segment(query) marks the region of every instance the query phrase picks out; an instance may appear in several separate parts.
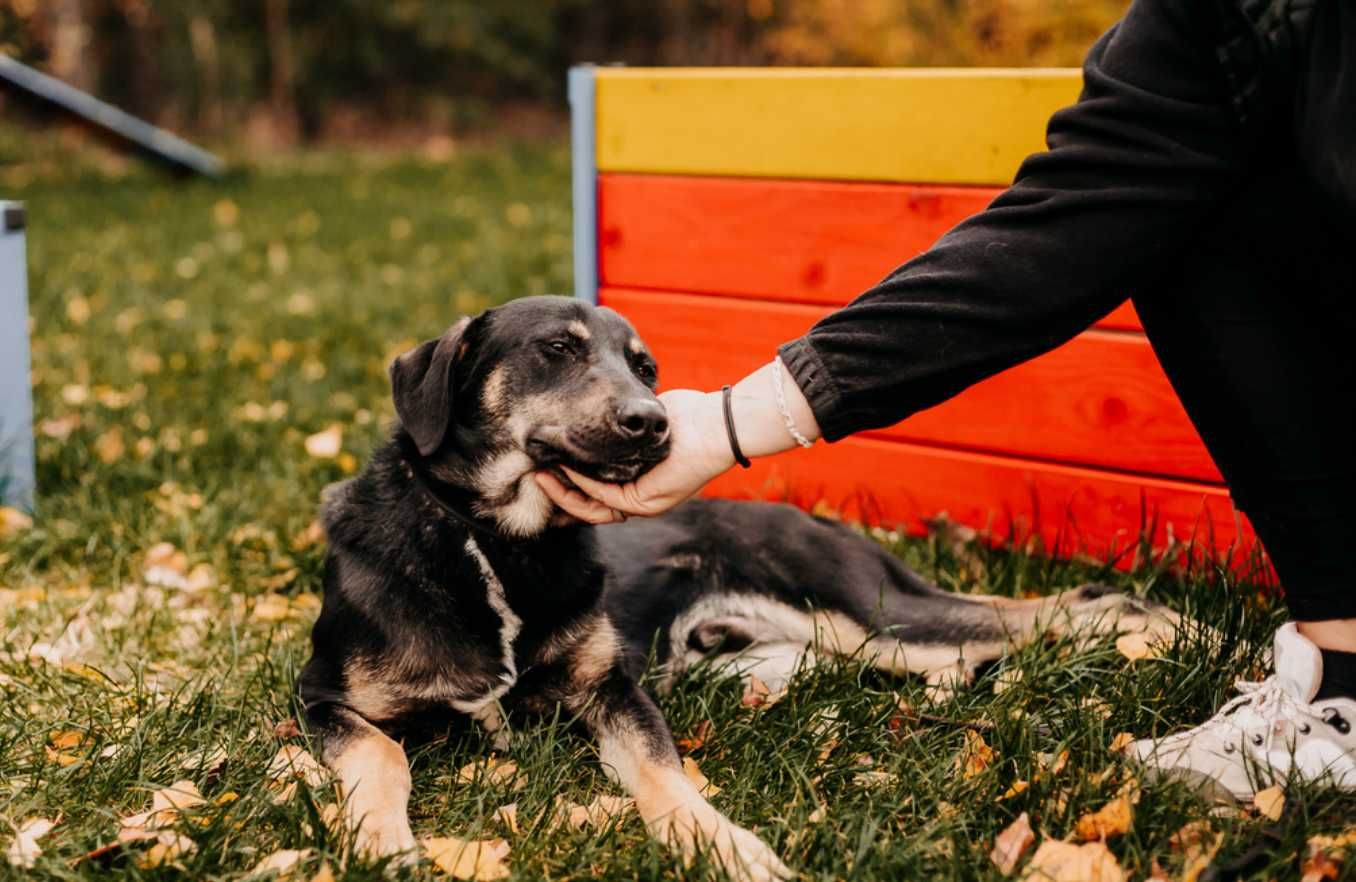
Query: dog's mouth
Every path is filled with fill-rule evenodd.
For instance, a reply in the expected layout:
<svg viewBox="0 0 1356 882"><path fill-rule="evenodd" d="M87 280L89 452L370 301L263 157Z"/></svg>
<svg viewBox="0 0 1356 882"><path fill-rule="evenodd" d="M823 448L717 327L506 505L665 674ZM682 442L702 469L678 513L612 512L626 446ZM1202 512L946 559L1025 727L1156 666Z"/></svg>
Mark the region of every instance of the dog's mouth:
<svg viewBox="0 0 1356 882"><path fill-rule="evenodd" d="M539 469L559 473L559 467L563 466L593 479L609 483L623 484L635 480L667 457L670 445L667 435L658 440L639 445L618 441L600 444L580 440L565 426L539 426L528 435L525 450Z"/></svg>

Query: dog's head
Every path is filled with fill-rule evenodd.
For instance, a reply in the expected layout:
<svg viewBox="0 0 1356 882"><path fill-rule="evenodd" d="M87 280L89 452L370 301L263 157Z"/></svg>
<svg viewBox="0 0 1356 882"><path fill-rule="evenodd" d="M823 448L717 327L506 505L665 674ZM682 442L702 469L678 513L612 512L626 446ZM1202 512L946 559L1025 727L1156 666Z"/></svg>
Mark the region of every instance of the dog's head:
<svg viewBox="0 0 1356 882"><path fill-rule="evenodd" d="M390 369L394 402L401 425L431 466L473 492L478 513L494 518L507 533L524 536L541 531L550 519L552 506L530 476L535 471L565 465L583 474L609 482L630 482L667 456L669 444L667 415L654 393L657 376L654 360L630 324L615 312L565 297L533 297L515 300L454 325L443 335L397 358Z"/></svg>

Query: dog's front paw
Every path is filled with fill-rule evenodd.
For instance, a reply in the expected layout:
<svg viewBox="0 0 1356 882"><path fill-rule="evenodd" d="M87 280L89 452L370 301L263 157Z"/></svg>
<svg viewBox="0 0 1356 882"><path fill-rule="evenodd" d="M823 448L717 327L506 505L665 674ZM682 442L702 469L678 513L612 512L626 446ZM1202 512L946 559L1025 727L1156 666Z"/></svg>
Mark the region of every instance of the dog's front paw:
<svg viewBox="0 0 1356 882"><path fill-rule="evenodd" d="M707 803L699 801L667 814L659 823L652 826L656 834L667 841L681 853L685 862L689 862L703 849L736 882L779 882L793 878L793 874L766 843L750 831L733 823Z"/></svg>
<svg viewBox="0 0 1356 882"><path fill-rule="evenodd" d="M391 866L412 866L420 861L419 849L407 818L403 816L397 817L378 818L366 817L357 825L354 841L354 850L356 854L368 860L374 861L392 857Z"/></svg>
<svg viewBox="0 0 1356 882"><path fill-rule="evenodd" d="M711 845L715 856L731 878L740 882L780 882L791 879L794 875L769 846L754 833L722 818L724 825L715 832Z"/></svg>

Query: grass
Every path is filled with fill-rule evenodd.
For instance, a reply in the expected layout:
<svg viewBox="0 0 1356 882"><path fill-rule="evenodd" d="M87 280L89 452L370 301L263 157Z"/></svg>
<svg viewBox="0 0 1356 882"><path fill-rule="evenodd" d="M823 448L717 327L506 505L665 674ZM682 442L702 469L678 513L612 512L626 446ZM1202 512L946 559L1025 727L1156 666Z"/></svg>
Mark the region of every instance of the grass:
<svg viewBox="0 0 1356 882"><path fill-rule="evenodd" d="M281 848L315 848L303 879L325 858L341 879L380 879L381 869L350 860L319 814L335 796L323 785L277 805L264 770L285 739L274 728L296 714L290 687L305 657L323 550L307 532L321 487L356 469L391 417L384 368L391 354L506 296L569 290L568 156L560 147L503 147L438 163L328 155L277 162L219 184L175 181L0 129L0 183L28 204L40 513L35 525L0 543L0 831L35 815L61 819L32 871L0 864L0 877L56 879L158 878L245 879L261 857ZM661 703L678 737L710 732L691 755L720 790L715 805L762 834L805 879L999 879L986 854L996 833L1025 811L1040 838L1070 836L1078 817L1112 799L1131 773L1108 748L1117 732L1162 733L1207 718L1237 676L1258 677L1280 608L1254 590L1204 572L1181 577L1155 566L1129 573L943 540L885 538L906 560L951 589L1006 594L1045 593L1094 577L1161 599L1214 624L1225 637L1218 652L1190 637L1163 658L1127 664L1108 641L1028 647L949 701L931 705L923 687L844 663L803 675L787 699L761 711L741 707L739 684L713 673L689 676ZM587 745L558 720L525 732L510 753L526 774L526 788L458 783L456 770L489 750L474 733L414 750L413 820L418 835L499 836L494 808L516 801L524 827L510 839L515 877L537 879L708 878L709 867L679 868L632 816L604 830L547 830L542 819L559 793L579 803L610 790ZM1356 815L1356 799L1310 787L1292 791L1280 822L1213 806L1178 785L1144 782L1132 829L1109 844L1132 878L1147 877L1155 859L1174 875L1184 862L1168 841L1187 822L1205 819L1223 834L1217 878L1294 878L1308 836L1339 831ZM150 790L187 777L214 803L182 824L197 849L160 868L143 868L130 856L77 861L114 837L119 817L147 808ZM900 719L899 700L943 718L988 721L996 761L969 778L955 771L966 730ZM195 592L146 584L146 553L161 542L183 550L183 565L208 565L216 583ZM305 438L335 425L342 428L342 454L321 460L306 453ZM1042 760L1069 751L1061 774L1037 776ZM1232 877L1228 864L1256 855ZM875 787L862 771L887 772ZM1015 781L1031 786L1004 799Z"/></svg>

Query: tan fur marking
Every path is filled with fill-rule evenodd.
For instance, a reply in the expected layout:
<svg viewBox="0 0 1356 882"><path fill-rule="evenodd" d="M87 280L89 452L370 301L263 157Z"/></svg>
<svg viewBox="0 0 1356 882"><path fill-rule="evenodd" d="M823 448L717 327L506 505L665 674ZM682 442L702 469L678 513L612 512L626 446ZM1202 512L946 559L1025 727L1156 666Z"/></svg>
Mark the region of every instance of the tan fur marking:
<svg viewBox="0 0 1356 882"><path fill-rule="evenodd" d="M611 671L617 660L620 650L620 640L611 622L605 618L599 618L596 625L587 633L572 652L571 663L572 679L576 688L591 689Z"/></svg>
<svg viewBox="0 0 1356 882"><path fill-rule="evenodd" d="M567 330L569 333L582 341L587 341L591 339L591 334L587 327L579 320L575 320L568 323Z"/></svg>
<svg viewBox="0 0 1356 882"><path fill-rule="evenodd" d="M504 389L507 377L505 368L501 366L493 369L487 378L482 389L482 405L487 412L497 413L504 407Z"/></svg>
<svg viewBox="0 0 1356 882"><path fill-rule="evenodd" d="M637 354L643 352L645 348L643 343L640 338L636 336L632 336L628 342L628 347L630 351Z"/></svg>
<svg viewBox="0 0 1356 882"><path fill-rule="evenodd" d="M411 779L407 760L401 746L372 726L354 738L342 744L336 756L326 756L326 760L337 776L344 805L344 818L350 830L356 831L356 847L361 852L375 858L411 851L417 847L406 815L411 786Z"/></svg>
<svg viewBox="0 0 1356 882"><path fill-rule="evenodd" d="M357 661L351 661L344 667L345 703L365 718L380 720L388 719L397 714L398 707L393 686L390 682L379 677L364 663Z"/></svg>
<svg viewBox="0 0 1356 882"><path fill-rule="evenodd" d="M599 734L599 756L606 772L617 781L635 798L637 810L653 836L676 850L689 863L701 849L710 849L712 855L733 879L763 882L791 878L791 873L766 844L751 832L734 824L707 802L677 764L676 757L664 762L652 756L643 737L625 728L611 728Z"/></svg>

